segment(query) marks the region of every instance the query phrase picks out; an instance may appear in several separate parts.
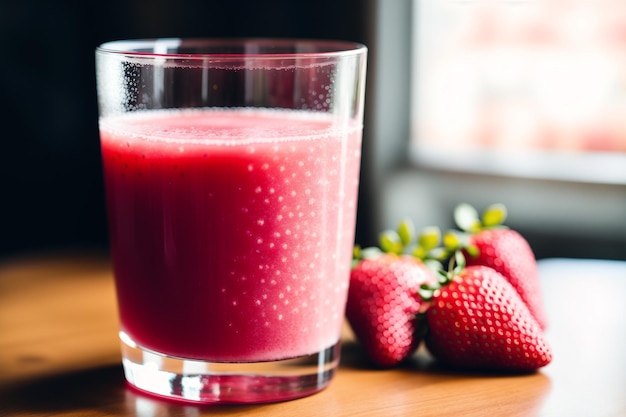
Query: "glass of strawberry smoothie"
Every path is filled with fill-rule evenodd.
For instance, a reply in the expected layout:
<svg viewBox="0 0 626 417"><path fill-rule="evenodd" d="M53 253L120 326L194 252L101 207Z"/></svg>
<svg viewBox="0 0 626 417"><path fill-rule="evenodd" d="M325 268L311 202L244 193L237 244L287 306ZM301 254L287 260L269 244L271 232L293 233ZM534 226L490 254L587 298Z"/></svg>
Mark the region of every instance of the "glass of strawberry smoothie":
<svg viewBox="0 0 626 417"><path fill-rule="evenodd" d="M112 254L120 320L120 336L125 377L132 387L159 396L200 403L258 403L287 400L308 395L325 388L336 372L354 236L361 144L366 58L366 48L359 44L332 41L159 39L109 42L96 49L100 136Z"/></svg>

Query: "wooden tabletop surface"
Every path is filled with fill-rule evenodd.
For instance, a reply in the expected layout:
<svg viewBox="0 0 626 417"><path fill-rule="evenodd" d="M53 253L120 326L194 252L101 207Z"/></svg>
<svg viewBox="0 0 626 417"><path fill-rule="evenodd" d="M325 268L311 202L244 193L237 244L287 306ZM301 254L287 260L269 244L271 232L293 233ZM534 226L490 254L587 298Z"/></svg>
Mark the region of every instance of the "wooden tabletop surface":
<svg viewBox="0 0 626 417"><path fill-rule="evenodd" d="M446 372L438 368L425 351L418 352L412 360L400 368L389 370L368 369L359 348L346 326L340 369L328 388L317 394L301 399L275 404L235 406L203 406L181 405L145 397L127 387L122 376L117 337L117 322L113 283L108 258L98 253L58 253L0 260L0 416L139 416L143 417L236 415L259 416L525 416L609 417L626 416L626 261L543 260L539 264L550 322L547 336L554 350L554 361L537 373L519 376Z"/></svg>

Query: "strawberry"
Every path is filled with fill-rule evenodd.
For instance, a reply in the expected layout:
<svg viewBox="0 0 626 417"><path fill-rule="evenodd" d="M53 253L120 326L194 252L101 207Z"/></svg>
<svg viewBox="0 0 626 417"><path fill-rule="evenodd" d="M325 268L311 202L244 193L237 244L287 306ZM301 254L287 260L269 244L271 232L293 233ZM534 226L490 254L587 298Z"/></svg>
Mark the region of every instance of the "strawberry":
<svg viewBox="0 0 626 417"><path fill-rule="evenodd" d="M436 282L435 274L421 259L402 253L409 247L412 237L412 224L406 220L398 227L398 232L386 232L381 235L381 250L377 248L369 248L361 252L357 247L356 253L358 258L351 272L346 314L349 323L370 361L377 367L386 368L395 366L413 354L421 341L420 326L417 315L422 305L418 292L422 284ZM413 248L413 252L420 252L424 259L431 249L436 246L440 236L437 231L431 230L427 233L422 233L419 244Z"/></svg>
<svg viewBox="0 0 626 417"><path fill-rule="evenodd" d="M514 372L529 372L549 364L552 358L551 350L543 335L541 328L516 290L502 275L493 269L485 266L456 266L438 286L423 286L422 296L426 300L430 299L430 305L425 313L428 329L425 339L426 346L433 356L443 364L455 368L475 370L492 370Z"/></svg>
<svg viewBox="0 0 626 417"><path fill-rule="evenodd" d="M418 292L421 284L433 278L434 274L421 261L409 256L400 256L393 254L384 254L380 256L360 261L351 272L346 316L356 336L371 362L378 367L393 367L413 354L420 342L417 315L422 304Z"/></svg>
<svg viewBox="0 0 626 417"><path fill-rule="evenodd" d="M505 277L516 290L542 329L547 328L547 321L544 309L543 300L536 258L529 244L523 236L514 230L507 228L502 225L506 217L506 209L503 205L495 204L486 209L480 220L475 209L467 204L461 204L456 209L454 215L457 225L464 231L469 234L465 243L465 252L467 256L467 265L482 265L491 267Z"/></svg>

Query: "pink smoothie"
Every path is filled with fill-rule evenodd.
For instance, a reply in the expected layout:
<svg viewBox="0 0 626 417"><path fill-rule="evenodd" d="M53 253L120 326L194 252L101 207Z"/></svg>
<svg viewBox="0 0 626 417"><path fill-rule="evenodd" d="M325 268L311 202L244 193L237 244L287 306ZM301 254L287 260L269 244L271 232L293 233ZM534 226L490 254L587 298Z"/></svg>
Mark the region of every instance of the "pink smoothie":
<svg viewBox="0 0 626 417"><path fill-rule="evenodd" d="M338 342L345 305L354 232L360 153L361 125L333 127L328 119L305 112L258 110L191 110L187 111L152 111L101 120L100 125L112 251L122 330L142 347L177 357L222 362L275 360L315 353Z"/></svg>

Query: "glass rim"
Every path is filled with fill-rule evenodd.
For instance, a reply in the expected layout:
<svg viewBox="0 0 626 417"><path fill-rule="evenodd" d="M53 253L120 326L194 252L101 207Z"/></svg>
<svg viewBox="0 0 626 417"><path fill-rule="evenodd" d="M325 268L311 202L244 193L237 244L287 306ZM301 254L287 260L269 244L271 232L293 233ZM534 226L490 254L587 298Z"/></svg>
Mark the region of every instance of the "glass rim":
<svg viewBox="0 0 626 417"><path fill-rule="evenodd" d="M289 38L146 38L108 41L101 44L96 48L96 53L117 55L132 58L194 59L249 59L260 58L264 59L323 58L335 58L347 56L364 54L368 49L365 45L357 42L337 40ZM211 48L219 47L242 48L236 52L207 52ZM196 48L197 52L168 52L168 50L184 46L191 48ZM265 48L265 52L259 52L259 48ZM292 48L289 52L286 48Z"/></svg>

